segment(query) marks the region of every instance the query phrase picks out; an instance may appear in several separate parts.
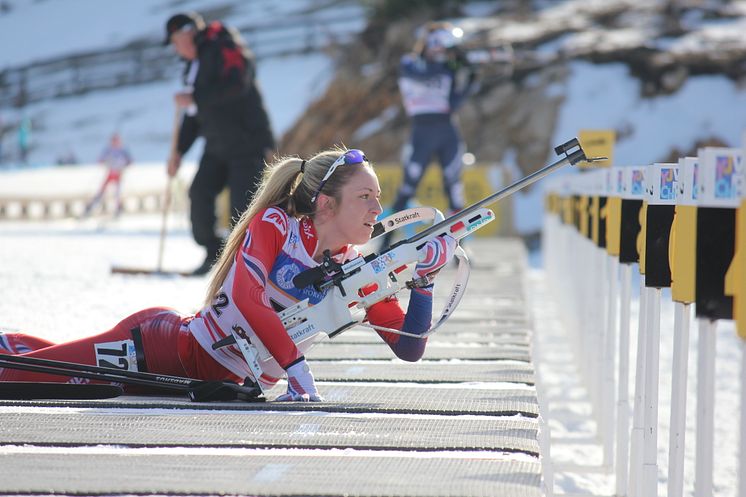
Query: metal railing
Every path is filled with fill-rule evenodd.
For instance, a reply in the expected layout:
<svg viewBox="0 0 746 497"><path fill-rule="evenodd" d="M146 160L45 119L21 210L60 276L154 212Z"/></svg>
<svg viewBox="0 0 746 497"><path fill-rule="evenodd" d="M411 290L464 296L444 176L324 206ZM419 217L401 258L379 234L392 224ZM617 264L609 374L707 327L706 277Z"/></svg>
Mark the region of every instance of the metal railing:
<svg viewBox="0 0 746 497"><path fill-rule="evenodd" d="M0 107L21 107L27 104L44 100L84 94L89 92L178 78L181 64L170 48L161 46L160 39L149 38L131 41L125 47L109 48L47 60L36 61L23 66L7 68L0 72ZM257 60L324 51L331 45L348 42L361 28L346 13L318 12L311 14L300 12L288 16L279 21L254 23L235 27L248 42Z"/></svg>

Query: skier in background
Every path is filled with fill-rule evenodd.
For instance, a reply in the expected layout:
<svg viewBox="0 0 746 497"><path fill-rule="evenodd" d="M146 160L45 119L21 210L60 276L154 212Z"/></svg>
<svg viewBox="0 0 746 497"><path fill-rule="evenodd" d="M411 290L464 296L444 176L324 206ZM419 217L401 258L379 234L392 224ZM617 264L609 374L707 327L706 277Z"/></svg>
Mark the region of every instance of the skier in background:
<svg viewBox="0 0 746 497"><path fill-rule="evenodd" d="M443 174L443 185L452 213L464 207L463 185L461 180L462 158L465 148L458 129L455 113L468 96L477 89L476 72L458 49L462 31L448 23L434 22L426 25L412 52L402 56L399 68L399 86L405 110L412 120L411 137L405 152L403 180L392 208L392 212L397 212L405 208L412 197L433 155L437 155ZM383 239L383 246L389 246L392 232L388 232Z"/></svg>
<svg viewBox="0 0 746 497"><path fill-rule="evenodd" d="M186 111L179 129L177 148L168 160L168 175L175 175L185 154L199 135L205 137L205 148L196 174L189 190L192 230L195 241L206 249L206 259L192 274L197 275L206 274L217 259L223 242L216 232L215 199L227 185L230 190L231 218L238 218L253 195L262 175L265 160L270 161L275 145L270 124L259 89L255 81L255 65L253 56L237 32L216 21L207 25L198 13L183 13L172 16L166 23L166 44L172 44L178 55L185 60L184 83L189 90L177 93L174 97L177 107Z"/></svg>
<svg viewBox="0 0 746 497"><path fill-rule="evenodd" d="M85 217L89 216L93 210L102 200L106 190L107 186L111 184L114 188L116 203L116 209L115 214L118 218L123 209L121 195L121 178L124 169L131 164L132 160L131 156L127 149L123 146L121 138L118 133L114 133L111 137L109 143L104 149L100 155L98 162L107 167L107 174L96 195L87 203L83 216Z"/></svg>

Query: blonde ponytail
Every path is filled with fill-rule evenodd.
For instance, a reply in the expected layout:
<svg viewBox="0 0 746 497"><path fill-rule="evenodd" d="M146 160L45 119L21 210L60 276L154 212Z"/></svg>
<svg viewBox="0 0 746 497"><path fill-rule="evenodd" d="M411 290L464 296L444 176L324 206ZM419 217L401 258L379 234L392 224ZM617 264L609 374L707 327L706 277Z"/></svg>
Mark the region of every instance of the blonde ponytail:
<svg viewBox="0 0 746 497"><path fill-rule="evenodd" d="M213 269L206 296L206 305L210 305L220 289L244 240L250 222L257 214L266 208L276 206L282 208L291 217L314 216L315 206L311 201L329 167L347 149L335 148L320 153L306 161L296 157L282 158L265 168L262 180L253 199L246 210L239 218L227 239L219 259ZM355 170L351 168L338 168L324 185L324 193L341 201L340 190Z"/></svg>

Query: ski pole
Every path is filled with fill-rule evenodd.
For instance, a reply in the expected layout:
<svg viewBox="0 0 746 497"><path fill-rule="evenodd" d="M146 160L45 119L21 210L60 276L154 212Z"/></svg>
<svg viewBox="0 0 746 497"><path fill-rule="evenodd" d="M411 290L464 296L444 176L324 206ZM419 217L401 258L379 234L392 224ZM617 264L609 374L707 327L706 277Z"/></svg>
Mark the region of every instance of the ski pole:
<svg viewBox="0 0 746 497"><path fill-rule="evenodd" d="M169 176L166 184L162 212L162 218L159 245L158 260L156 270L159 274L162 270L162 264L164 252L165 240L167 225L167 220L171 202L171 193L173 180L173 176ZM180 131L181 111L178 106L175 111L174 123L171 137L170 152L172 158L177 151L179 130Z"/></svg>
<svg viewBox="0 0 746 497"><path fill-rule="evenodd" d="M245 387L229 381L205 381L184 377L146 373L124 370L117 370L90 365L45 359L0 354L0 367L65 376L81 377L90 379L115 382L173 390L187 393L192 400L197 401L222 400L233 400L239 398L243 400L257 400L260 390L256 386Z"/></svg>

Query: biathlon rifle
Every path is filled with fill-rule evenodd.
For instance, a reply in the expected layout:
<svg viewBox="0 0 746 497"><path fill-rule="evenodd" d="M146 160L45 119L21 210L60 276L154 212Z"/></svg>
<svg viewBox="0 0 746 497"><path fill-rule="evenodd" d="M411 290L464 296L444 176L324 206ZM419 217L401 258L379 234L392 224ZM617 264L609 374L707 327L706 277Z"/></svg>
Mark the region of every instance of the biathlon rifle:
<svg viewBox="0 0 746 497"><path fill-rule="evenodd" d="M444 323L457 306L465 292L469 271L468 257L461 247L457 247L455 255L459 263L455 281L440 317L430 329L422 334L415 334L365 323L365 309L396 294L403 289L421 286L430 282L412 280L405 271L418 262L418 251L424 244L438 236L448 235L458 240L469 235L493 220L495 216L488 206L539 180L561 166L588 160L576 138L554 148L555 152L562 157L555 162L525 177L447 218L435 208L414 208L398 212L376 223L372 234L373 238L415 222L432 220L434 224L419 233L385 248L379 254L373 253L342 263L336 262L327 251L320 265L297 274L292 280L296 288L311 286L327 294L319 303L310 306L308 299L282 310L278 315L291 338L302 354L323 337L331 338L354 326L358 325L420 339L429 336ZM236 343L263 390L274 382L262 384L262 377L281 378L285 373L254 333L233 327L232 335L212 345L215 349Z"/></svg>

